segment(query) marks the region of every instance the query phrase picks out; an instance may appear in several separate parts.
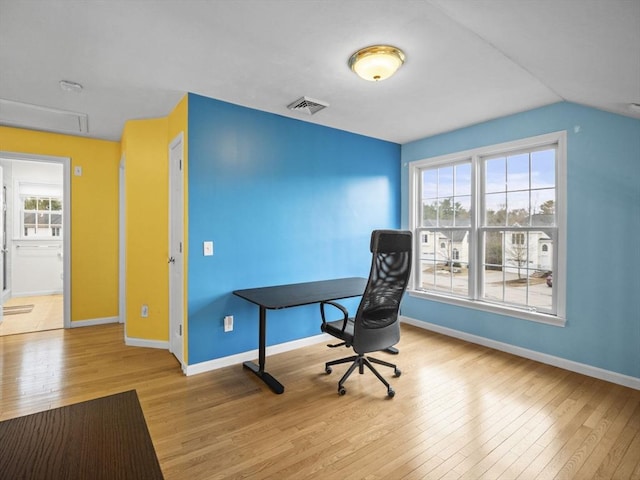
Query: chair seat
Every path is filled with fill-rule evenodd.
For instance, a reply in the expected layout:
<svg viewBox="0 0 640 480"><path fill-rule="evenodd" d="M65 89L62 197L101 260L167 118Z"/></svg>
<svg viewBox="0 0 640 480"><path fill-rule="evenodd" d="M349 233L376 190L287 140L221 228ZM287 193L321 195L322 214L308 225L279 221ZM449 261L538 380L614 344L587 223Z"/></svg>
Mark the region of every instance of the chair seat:
<svg viewBox="0 0 640 480"><path fill-rule="evenodd" d="M353 342L354 328L354 318L349 318L346 326L344 332L342 331L343 323L344 323L342 319L334 321L328 322L323 326L323 330L327 333L342 340L346 342L347 346L351 346Z"/></svg>

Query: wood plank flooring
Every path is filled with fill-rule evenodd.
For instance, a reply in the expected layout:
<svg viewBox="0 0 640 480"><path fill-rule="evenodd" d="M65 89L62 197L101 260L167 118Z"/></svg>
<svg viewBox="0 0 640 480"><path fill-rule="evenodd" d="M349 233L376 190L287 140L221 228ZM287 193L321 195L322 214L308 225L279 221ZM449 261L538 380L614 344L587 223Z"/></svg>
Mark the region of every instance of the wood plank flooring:
<svg viewBox="0 0 640 480"><path fill-rule="evenodd" d="M124 346L122 325L101 326L0 337L2 375L0 420L11 418L136 388L165 479L320 479L324 480L427 479L640 479L640 391L630 389L405 325L397 357L382 353L375 355L397 363L403 375L395 379L387 369L380 367L396 391L395 399L387 399L385 387L370 373L355 374L346 382L347 395L337 395L337 382L346 368L335 368L331 376L324 373L324 362L347 355L350 351L317 345L267 357L267 369L287 387L283 395L274 395L257 378L238 365L189 377L183 376L177 363L167 351Z"/></svg>
<svg viewBox="0 0 640 480"><path fill-rule="evenodd" d="M34 308L28 313L24 313L9 315L4 315L2 323L0 323L0 336L17 334L63 328L64 324L63 315L63 295L45 295L43 296L21 297L12 298L5 302L4 306L9 307L23 305L34 305Z"/></svg>

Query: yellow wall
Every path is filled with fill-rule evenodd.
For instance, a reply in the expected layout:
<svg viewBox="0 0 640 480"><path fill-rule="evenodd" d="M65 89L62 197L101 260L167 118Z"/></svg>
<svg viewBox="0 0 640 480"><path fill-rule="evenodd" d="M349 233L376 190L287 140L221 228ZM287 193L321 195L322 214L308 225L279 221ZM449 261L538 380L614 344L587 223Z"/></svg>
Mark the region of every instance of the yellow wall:
<svg viewBox="0 0 640 480"><path fill-rule="evenodd" d="M169 340L168 312L168 160L168 118L127 121L121 141L125 160L126 232L126 336L133 338L163 341ZM141 305L148 305L149 313L147 318L141 318Z"/></svg>
<svg viewBox="0 0 640 480"><path fill-rule="evenodd" d="M0 127L0 151L66 157L71 158L71 173L75 166L82 166L82 176L71 175L71 321L91 320L118 316L118 168L120 157L120 144L116 142L6 127Z"/></svg>
<svg viewBox="0 0 640 480"><path fill-rule="evenodd" d="M188 365L188 326L187 293L188 263L186 260L188 256L188 184L187 180L188 176L188 95L185 95L168 117L168 144L178 135L183 131L183 182L184 202L183 217L184 225L183 252L185 261L183 263L184 289L183 287L184 297L183 328L183 363Z"/></svg>

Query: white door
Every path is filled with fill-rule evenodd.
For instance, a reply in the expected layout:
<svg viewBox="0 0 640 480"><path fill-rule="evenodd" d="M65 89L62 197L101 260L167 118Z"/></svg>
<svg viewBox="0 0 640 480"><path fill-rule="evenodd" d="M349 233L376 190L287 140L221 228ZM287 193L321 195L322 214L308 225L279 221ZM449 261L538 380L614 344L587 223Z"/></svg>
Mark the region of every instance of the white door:
<svg viewBox="0 0 640 480"><path fill-rule="evenodd" d="M183 242L184 222L183 207L184 203L183 192L183 134L181 133L169 144L169 287L169 317L170 331L169 348L184 368L183 357L184 340L183 334L184 296L183 261Z"/></svg>
<svg viewBox="0 0 640 480"><path fill-rule="evenodd" d="M6 225L5 221L6 213L5 195L3 173L3 169L0 165L0 242L0 276L1 274L0 283L3 285L0 288L0 325L3 320L3 303L4 291L6 288L6 282L7 276L5 270L5 266L4 261L7 250L5 232Z"/></svg>

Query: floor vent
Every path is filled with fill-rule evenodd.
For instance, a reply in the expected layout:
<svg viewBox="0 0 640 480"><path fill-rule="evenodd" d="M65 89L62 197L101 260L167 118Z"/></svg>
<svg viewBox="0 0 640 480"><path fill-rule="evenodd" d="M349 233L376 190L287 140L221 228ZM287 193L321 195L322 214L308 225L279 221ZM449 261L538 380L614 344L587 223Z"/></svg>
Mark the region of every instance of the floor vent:
<svg viewBox="0 0 640 480"><path fill-rule="evenodd" d="M286 107L291 110L305 113L309 115L312 115L325 108L329 106L329 103L303 96Z"/></svg>

